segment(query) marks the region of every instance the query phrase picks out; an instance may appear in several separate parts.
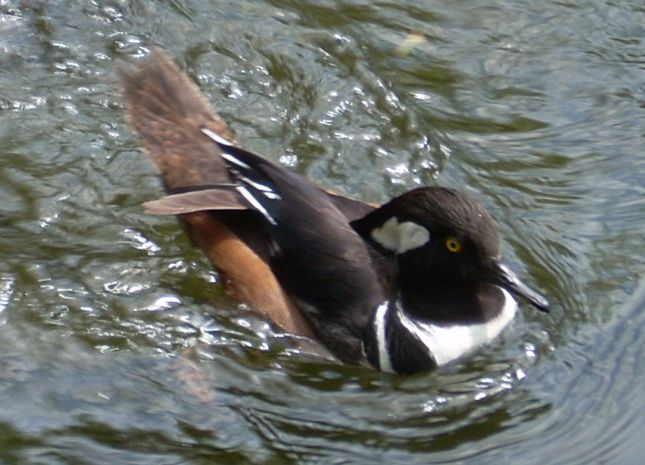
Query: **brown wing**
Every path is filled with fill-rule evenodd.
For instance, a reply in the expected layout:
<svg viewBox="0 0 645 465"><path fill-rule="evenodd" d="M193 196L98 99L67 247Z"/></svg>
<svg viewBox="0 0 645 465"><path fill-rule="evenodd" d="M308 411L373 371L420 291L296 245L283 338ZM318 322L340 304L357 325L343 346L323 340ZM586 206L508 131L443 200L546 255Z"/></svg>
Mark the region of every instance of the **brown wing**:
<svg viewBox="0 0 645 465"><path fill-rule="evenodd" d="M156 166L168 193L179 192L191 187L227 183L231 182L217 146L204 138L201 129L207 128L234 144L238 144L224 121L213 111L197 88L161 50L154 49L149 57L133 70L119 70L123 89L123 98L128 120L138 133L141 143ZM218 219L216 212L198 212L194 209L196 201L200 199L187 195L153 202L149 207L163 213L174 209L178 213L187 232L197 246L201 248L221 274L228 289L233 295L273 321L286 331L312 337L312 331L278 283L266 262ZM215 205L212 198L207 203L213 209ZM244 232L251 237L255 234L250 230ZM192 212L183 214L182 208Z"/></svg>
<svg viewBox="0 0 645 465"><path fill-rule="evenodd" d="M146 213L160 215L174 215L190 213L201 211L234 210L247 210L248 208L241 200L236 192L228 188L207 188L209 189L169 195L156 200L143 203Z"/></svg>

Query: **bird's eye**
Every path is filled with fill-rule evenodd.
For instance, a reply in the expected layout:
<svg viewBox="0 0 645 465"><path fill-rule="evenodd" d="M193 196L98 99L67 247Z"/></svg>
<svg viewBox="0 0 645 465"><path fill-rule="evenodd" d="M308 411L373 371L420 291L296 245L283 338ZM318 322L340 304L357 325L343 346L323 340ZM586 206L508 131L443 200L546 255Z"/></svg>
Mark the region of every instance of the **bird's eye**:
<svg viewBox="0 0 645 465"><path fill-rule="evenodd" d="M448 251L452 253L459 253L462 249L462 245L456 238L452 237L448 237L445 241L445 245Z"/></svg>

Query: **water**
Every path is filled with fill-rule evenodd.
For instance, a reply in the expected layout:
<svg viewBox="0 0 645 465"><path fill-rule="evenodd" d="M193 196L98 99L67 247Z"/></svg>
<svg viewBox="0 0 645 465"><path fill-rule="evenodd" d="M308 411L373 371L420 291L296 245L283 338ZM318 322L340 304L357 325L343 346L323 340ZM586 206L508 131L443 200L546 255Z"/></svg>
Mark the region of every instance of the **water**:
<svg viewBox="0 0 645 465"><path fill-rule="evenodd" d="M642 464L645 424L645 280L643 276L645 88L645 9L639 1L461 2L272 1L52 2L0 0L0 431L0 464L401 463ZM456 365L434 373L405 378L342 366L306 353L295 338L278 334L226 296L205 259L191 246L173 219L145 216L139 204L161 195L160 184L122 119L114 68L118 63L144 54L153 42L167 49L197 82L246 145L309 176L321 185L370 201L379 201L420 184L442 184L466 190L481 199L500 222L507 259L521 275L551 297L554 306L549 316L526 308L499 342ZM422 31L428 39L403 53L395 53L411 31Z"/></svg>

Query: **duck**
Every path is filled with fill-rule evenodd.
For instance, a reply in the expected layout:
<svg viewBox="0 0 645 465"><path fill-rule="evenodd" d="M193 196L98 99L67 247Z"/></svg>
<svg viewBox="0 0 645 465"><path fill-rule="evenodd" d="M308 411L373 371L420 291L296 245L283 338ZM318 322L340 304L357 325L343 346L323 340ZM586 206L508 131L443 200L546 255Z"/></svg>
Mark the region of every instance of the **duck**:
<svg viewBox="0 0 645 465"><path fill-rule="evenodd" d="M125 117L137 135L139 143L154 164L167 195L143 204L149 214L176 216L193 244L205 252L228 292L283 331L314 339L342 363L370 366L378 370L400 374L412 374L435 369L459 359L496 339L516 316L519 299L546 313L550 305L545 297L524 283L502 260L499 227L480 202L465 193L449 187L425 186L408 191L378 206L322 189L301 174L243 147L194 82L157 46L137 64L118 67Z"/></svg>

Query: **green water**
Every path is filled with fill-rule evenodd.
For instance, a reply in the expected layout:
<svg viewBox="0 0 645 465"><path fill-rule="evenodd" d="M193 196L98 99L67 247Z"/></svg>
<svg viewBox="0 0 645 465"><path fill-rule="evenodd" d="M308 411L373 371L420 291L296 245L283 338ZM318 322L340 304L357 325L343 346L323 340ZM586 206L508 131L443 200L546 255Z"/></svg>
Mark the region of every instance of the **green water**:
<svg viewBox="0 0 645 465"><path fill-rule="evenodd" d="M645 453L645 290L643 244L645 225L645 8L641 1L347 1L76 1L0 0L0 464L372 464L466 463L471 464L642 464ZM279 334L225 296L206 260L191 246L173 219L146 216L139 204L161 195L160 183L123 121L114 69L117 64L144 55L151 44L162 45L197 82L246 146L309 176L320 185L369 201L380 201L423 183L457 187L479 197L499 221L507 259L522 277L549 296L554 308L548 316L527 307L498 342L460 363L434 373L405 378L335 364L306 353L295 338ZM402 55L394 53L411 31L422 31L428 39Z"/></svg>

